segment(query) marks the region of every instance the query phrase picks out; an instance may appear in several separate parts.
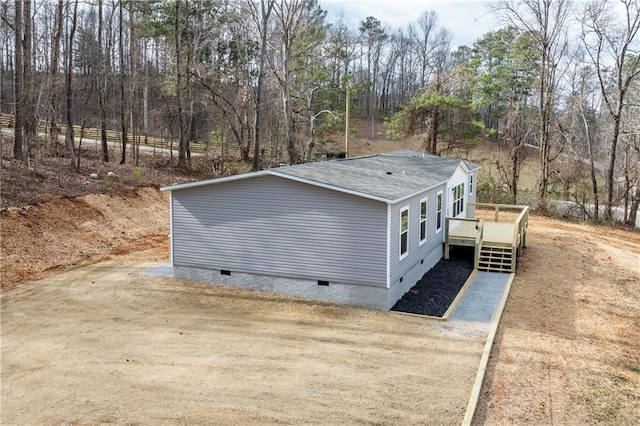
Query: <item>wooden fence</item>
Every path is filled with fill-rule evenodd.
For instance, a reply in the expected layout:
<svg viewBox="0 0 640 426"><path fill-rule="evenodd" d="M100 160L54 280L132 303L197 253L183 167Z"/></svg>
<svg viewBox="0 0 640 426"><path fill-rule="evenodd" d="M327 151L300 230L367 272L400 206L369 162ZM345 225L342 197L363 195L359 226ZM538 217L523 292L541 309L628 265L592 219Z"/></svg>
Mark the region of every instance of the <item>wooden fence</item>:
<svg viewBox="0 0 640 426"><path fill-rule="evenodd" d="M240 150L237 145L229 144L224 144L220 142L212 142L204 143L197 141L191 141L190 146L191 153L202 154L208 153L215 154L224 152L228 155L235 157L240 156ZM138 134L136 140L140 147L147 147L146 152L151 150L148 148L167 151L172 150L177 152L179 147L179 139L153 136L148 135L146 136ZM101 132L100 128L84 127L74 124L74 133L76 138L80 138L101 141ZM0 123L3 128L13 128L13 115L4 113L0 113ZM108 142L115 143L121 143L121 132L117 131L107 130L106 134ZM38 131L46 134L49 130L45 121L40 120L38 124ZM57 128L60 134L64 135L66 131L66 125L61 124L57 124ZM270 155L270 150L267 148L261 150L263 155ZM128 133L129 144L133 143L132 137L132 133Z"/></svg>

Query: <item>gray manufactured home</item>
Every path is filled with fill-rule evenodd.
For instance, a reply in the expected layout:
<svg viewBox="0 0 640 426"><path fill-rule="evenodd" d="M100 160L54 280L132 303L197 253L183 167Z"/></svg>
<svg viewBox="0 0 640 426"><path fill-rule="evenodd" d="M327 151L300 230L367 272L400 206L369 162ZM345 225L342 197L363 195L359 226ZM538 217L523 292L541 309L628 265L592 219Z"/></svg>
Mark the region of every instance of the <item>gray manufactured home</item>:
<svg viewBox="0 0 640 426"><path fill-rule="evenodd" d="M334 302L352 304L388 310L443 256L444 226L445 217L466 217L467 202L475 202L478 166L456 159L437 157L411 151L390 153L290 166L162 188L170 192L171 260L175 276L219 284L297 295Z"/></svg>

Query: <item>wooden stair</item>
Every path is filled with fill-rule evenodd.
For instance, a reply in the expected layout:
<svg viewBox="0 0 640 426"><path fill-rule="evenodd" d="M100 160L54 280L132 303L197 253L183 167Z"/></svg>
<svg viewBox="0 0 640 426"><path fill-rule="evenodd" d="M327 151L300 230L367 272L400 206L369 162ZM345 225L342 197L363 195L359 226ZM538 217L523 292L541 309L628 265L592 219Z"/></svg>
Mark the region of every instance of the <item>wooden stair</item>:
<svg viewBox="0 0 640 426"><path fill-rule="evenodd" d="M516 258L511 247L499 246L487 244L483 244L480 248L480 250L477 269L481 271L494 272L501 272L508 273L515 272L515 266Z"/></svg>

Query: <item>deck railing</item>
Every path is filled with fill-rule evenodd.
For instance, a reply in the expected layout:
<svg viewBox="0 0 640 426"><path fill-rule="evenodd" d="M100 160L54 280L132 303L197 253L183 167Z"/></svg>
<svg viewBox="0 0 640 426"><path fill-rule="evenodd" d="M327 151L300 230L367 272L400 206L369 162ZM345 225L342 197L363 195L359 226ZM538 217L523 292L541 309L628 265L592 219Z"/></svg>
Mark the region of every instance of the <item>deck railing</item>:
<svg viewBox="0 0 640 426"><path fill-rule="evenodd" d="M528 226L528 220L529 206L523 205L495 204L487 203L468 203L468 206L476 206L476 217L478 214L478 210L485 210L494 211L493 218L495 222L500 222L502 212L502 221L515 223L512 243L512 247L517 248L519 252L521 248L526 246L526 230ZM508 216L512 216L516 213L518 213L515 219L511 218L505 218L508 212ZM471 209L467 207L467 211L468 213Z"/></svg>
<svg viewBox="0 0 640 426"><path fill-rule="evenodd" d="M511 249L511 260L512 258L511 271L515 273L515 260L517 255L521 253L521 249L526 246L526 230L528 226L528 219L529 207L522 205L492 204L486 203L468 203L467 212L471 212L471 206L475 207L475 218L453 218L447 217L445 221L445 258L449 257L450 246L454 245L475 247L474 266L478 269L480 258L480 253L484 243L485 220L488 227L490 222L514 223L510 245L508 240L501 242L489 241L491 248L504 244L505 249Z"/></svg>
<svg viewBox="0 0 640 426"><path fill-rule="evenodd" d="M483 220L479 220L478 225L479 228L475 242L474 259L474 269L478 269L479 265L480 257L480 250L482 246L483 242L484 222Z"/></svg>
<svg viewBox="0 0 640 426"><path fill-rule="evenodd" d="M479 254L483 239L484 220L480 219L464 218L455 218L447 217L445 220L445 259L449 259L449 250L451 244L465 246L471 246L475 248L475 255L474 264L477 269L479 258Z"/></svg>

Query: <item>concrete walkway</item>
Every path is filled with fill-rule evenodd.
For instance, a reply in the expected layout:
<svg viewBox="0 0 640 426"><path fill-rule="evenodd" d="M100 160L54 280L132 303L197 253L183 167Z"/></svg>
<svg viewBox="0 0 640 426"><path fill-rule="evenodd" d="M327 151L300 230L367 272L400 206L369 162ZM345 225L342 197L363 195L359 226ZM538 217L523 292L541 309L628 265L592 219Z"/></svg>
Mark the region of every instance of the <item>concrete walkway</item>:
<svg viewBox="0 0 640 426"><path fill-rule="evenodd" d="M462 424L464 426L470 426L473 420L482 388L491 351L501 317L515 274L478 271L473 281L449 318L453 324L457 321L484 324L489 327L485 344L472 390Z"/></svg>
<svg viewBox="0 0 640 426"><path fill-rule="evenodd" d="M477 275L455 309L453 313L449 316L449 320L458 320L474 322L489 323L494 319L497 310L511 276L510 274L490 272L478 271Z"/></svg>
<svg viewBox="0 0 640 426"><path fill-rule="evenodd" d="M144 275L155 276L174 278L173 266L171 265L162 265L143 270L141 273Z"/></svg>

